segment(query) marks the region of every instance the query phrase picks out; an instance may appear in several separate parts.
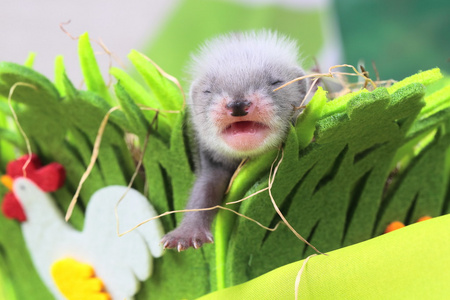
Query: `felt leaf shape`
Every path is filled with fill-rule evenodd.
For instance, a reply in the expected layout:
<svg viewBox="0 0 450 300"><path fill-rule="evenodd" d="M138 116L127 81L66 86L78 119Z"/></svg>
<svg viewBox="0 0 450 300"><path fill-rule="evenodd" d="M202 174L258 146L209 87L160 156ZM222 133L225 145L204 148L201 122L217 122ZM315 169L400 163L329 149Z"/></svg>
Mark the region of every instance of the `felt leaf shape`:
<svg viewBox="0 0 450 300"><path fill-rule="evenodd" d="M298 124L296 127L299 144L300 148L306 148L306 146L310 144L313 138L315 129L315 125L319 118L321 117L323 108L327 101L326 92L319 86L316 92L313 97L308 104L306 109L303 111L299 117Z"/></svg>
<svg viewBox="0 0 450 300"><path fill-rule="evenodd" d="M37 53L31 52L27 58L24 64L24 66L26 66L30 68L32 68L33 67L36 56L36 54Z"/></svg>
<svg viewBox="0 0 450 300"><path fill-rule="evenodd" d="M80 64L83 76L88 90L96 93L109 103L111 104L112 102L108 89L101 74L95 55L90 42L88 33L84 33L79 37L78 48L78 55L80 59Z"/></svg>
<svg viewBox="0 0 450 300"><path fill-rule="evenodd" d="M121 85L119 82L115 86L115 92L117 96L119 103L123 110L129 122L132 127L132 132L136 133L142 141L145 137L147 132L148 131L144 130L150 128L150 124L146 120L144 115L135 102L133 102L131 98Z"/></svg>
<svg viewBox="0 0 450 300"><path fill-rule="evenodd" d="M123 89L131 98L136 104L140 104L156 109L160 108L156 101L142 85L137 82L129 75L124 71L118 68L111 68L110 72L119 82ZM158 132L160 132L163 137L167 137L170 133L170 125L165 118L158 118ZM151 123L153 122L156 116L156 110L149 110L143 112L146 117L148 122Z"/></svg>
<svg viewBox="0 0 450 300"><path fill-rule="evenodd" d="M143 195L133 189L129 190L125 187L117 186L106 187L96 192L92 197L88 205L85 220L85 226L82 232L75 230L65 222L53 199L30 180L26 178L17 178L14 182L14 194L22 204L28 220L21 224L23 234L34 264L41 277L57 299L64 299L54 281L49 271L52 265L61 259L70 258L89 264L105 285L105 290L115 299L130 298L138 291L139 281L145 280L151 275L152 263L152 256L158 257L162 255L162 249L158 242L164 234L158 220L150 221L146 226L139 229L140 233L133 231L122 237L117 236L116 228L115 207L121 196L125 195L118 208L118 215L122 225L129 227L135 225L138 220L143 220L153 217L156 213Z"/></svg>
<svg viewBox="0 0 450 300"><path fill-rule="evenodd" d="M399 89L404 87L412 83L420 83L424 85L429 85L434 82L442 78L443 76L438 68L433 69L421 72L418 72L418 73L408 77L399 82L395 83L395 84L388 88L388 92L391 94L395 92Z"/></svg>
<svg viewBox="0 0 450 300"><path fill-rule="evenodd" d="M422 110L420 114L420 118L425 118L430 116L440 111L449 107L450 105L450 83L449 79L446 79L447 85L440 89L429 95L424 99L427 104Z"/></svg>
<svg viewBox="0 0 450 300"><path fill-rule="evenodd" d="M58 91L49 80L37 72L27 67L7 62L0 62L0 93L5 97L9 96L10 88L18 82L30 84L34 87L34 91L32 99L29 97L30 93L29 89L33 89L29 87L19 86L14 92L12 99L16 102L26 103L28 105L33 106L37 106L45 103L50 106L56 104L60 99Z"/></svg>
<svg viewBox="0 0 450 300"><path fill-rule="evenodd" d="M178 110L182 109L182 96L179 88L172 82L163 76L157 69L154 64L150 61L141 53L133 49L128 56L130 60L144 79L156 99L157 107L166 110Z"/></svg>
<svg viewBox="0 0 450 300"><path fill-rule="evenodd" d="M61 97L65 97L68 94L65 90L65 83L64 85L65 80L64 75L65 77L65 71L64 60L63 56L60 55L55 58L54 74L55 72L54 81L55 86L61 96Z"/></svg>

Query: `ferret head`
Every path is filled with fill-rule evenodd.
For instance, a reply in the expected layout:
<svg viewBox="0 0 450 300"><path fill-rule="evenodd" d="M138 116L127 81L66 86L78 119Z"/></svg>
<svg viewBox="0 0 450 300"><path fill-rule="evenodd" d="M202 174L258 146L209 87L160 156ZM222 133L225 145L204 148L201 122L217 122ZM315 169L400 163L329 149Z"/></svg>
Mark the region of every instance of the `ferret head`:
<svg viewBox="0 0 450 300"><path fill-rule="evenodd" d="M241 158L257 155L276 147L283 141L289 128L291 122L296 115L295 107L299 106L305 95L308 83L304 80L294 83L274 92L274 89L291 80L304 75L303 71L298 62L298 48L295 42L285 37L269 31L261 31L238 34L224 35L205 43L198 54L194 56L191 70L193 79L190 90L189 106L197 136L202 147L227 158Z"/></svg>

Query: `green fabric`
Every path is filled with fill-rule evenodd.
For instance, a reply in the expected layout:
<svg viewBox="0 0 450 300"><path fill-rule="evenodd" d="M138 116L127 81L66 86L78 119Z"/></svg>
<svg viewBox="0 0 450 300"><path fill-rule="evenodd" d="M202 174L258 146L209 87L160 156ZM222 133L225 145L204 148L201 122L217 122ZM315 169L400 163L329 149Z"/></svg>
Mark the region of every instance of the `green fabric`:
<svg viewBox="0 0 450 300"><path fill-rule="evenodd" d="M450 214L408 226L402 229L360 243L327 253L329 256L315 256L308 261L303 272L298 290L300 299L446 299L450 293L450 268L450 239L448 239L450 224ZM241 285L236 286L201 297L199 300L258 299L294 299L296 277L304 262L303 260L276 269ZM295 248L290 251L296 252Z"/></svg>

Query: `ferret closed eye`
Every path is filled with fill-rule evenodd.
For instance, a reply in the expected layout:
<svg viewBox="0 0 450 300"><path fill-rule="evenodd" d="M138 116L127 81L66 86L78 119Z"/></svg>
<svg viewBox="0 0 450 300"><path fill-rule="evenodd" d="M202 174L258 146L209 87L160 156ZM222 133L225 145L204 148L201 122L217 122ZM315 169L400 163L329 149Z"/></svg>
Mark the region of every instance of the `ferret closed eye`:
<svg viewBox="0 0 450 300"><path fill-rule="evenodd" d="M259 155L279 146L284 140L292 122L299 112L292 108L299 106L306 93L308 86L306 81L297 82L275 92L274 89L295 78L305 75L299 64L298 55L299 51L295 42L286 37L271 31L252 32L224 35L206 42L192 58L190 69L192 78L188 103L199 155L196 173L197 176L186 209L210 208L221 204L225 190L232 175L242 159ZM179 226L161 239L165 248L177 248L179 252L190 247L199 248L205 243L214 242L210 229L217 209L207 211L187 212Z"/></svg>

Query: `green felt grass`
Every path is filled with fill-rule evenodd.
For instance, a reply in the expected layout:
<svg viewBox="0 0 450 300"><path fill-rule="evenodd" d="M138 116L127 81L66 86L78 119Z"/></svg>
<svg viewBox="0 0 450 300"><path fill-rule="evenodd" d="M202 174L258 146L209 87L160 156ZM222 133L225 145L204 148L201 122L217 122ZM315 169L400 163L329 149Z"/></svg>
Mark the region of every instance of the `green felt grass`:
<svg viewBox="0 0 450 300"><path fill-rule="evenodd" d="M360 91L326 103L326 92L319 90L291 130L283 147L283 157L272 188L273 197L290 224L321 251L327 252L370 239L381 234L389 222L398 220L411 224L424 215L436 216L449 213L448 194L450 138L449 81L435 69L416 74L388 88L378 88L372 92ZM12 121L7 99L11 87L17 82L25 82L35 87L18 86L11 100L22 126L30 140L32 148L46 163L56 161L64 165L67 171L66 186L54 195L64 212L89 161L100 123L110 108L119 105L119 110L112 113L104 134L97 163L82 190L80 200L70 221L78 228L82 228L84 208L92 193L105 186L114 184L127 185L133 173L136 160L148 136L148 145L144 152L143 169L133 186L147 195L149 200L159 213L184 208L192 185L195 179L193 157L195 153L187 115L183 109L183 97L177 86L160 74L150 61L135 50L130 53L129 58L143 79L138 81L117 67L110 71L117 80L112 87L107 87L100 75L87 35L83 35L79 41L80 61L88 90L76 90L66 75L62 56L56 59L54 83L28 67L10 63L0 63L0 166L3 171L7 163L17 155L26 151L23 139ZM215 244L204 246L201 250L166 251L163 257L156 259L152 277L142 284L136 299L192 299L216 290L242 283L312 254L313 250L305 245L283 224L274 232L266 231L252 222L226 211L220 211L214 225ZM17 223L0 216L1 284L8 285L18 299L49 299L48 293L33 269ZM226 196L226 202L234 201L267 187L269 169L277 154L276 149L246 163ZM273 227L280 221L266 191L231 207L267 226ZM181 220L182 214L175 214L161 218L165 231L171 231ZM138 140L133 144L139 151L131 151L125 140L125 135L134 135ZM143 106L162 110L145 110ZM33 58L26 63L31 67Z"/></svg>

